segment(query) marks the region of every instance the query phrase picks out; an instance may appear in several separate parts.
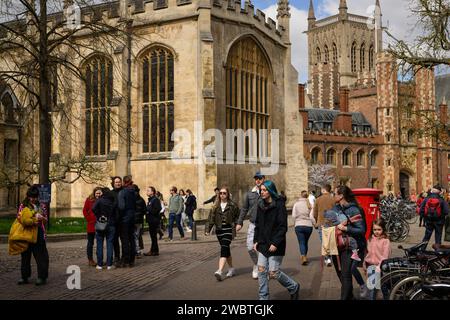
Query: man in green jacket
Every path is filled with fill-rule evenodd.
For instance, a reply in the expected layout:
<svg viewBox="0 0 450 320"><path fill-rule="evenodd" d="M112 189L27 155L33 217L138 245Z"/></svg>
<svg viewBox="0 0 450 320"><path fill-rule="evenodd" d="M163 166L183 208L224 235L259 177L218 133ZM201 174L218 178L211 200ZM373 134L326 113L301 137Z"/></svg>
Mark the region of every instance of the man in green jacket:
<svg viewBox="0 0 450 320"><path fill-rule="evenodd" d="M181 236L180 240L184 240L184 232L183 228L181 224L181 219L184 205L183 198L177 194L177 187L173 186L170 191L171 196L169 200L169 224L168 228L169 238L165 241L173 241L173 224L176 220L176 224Z"/></svg>

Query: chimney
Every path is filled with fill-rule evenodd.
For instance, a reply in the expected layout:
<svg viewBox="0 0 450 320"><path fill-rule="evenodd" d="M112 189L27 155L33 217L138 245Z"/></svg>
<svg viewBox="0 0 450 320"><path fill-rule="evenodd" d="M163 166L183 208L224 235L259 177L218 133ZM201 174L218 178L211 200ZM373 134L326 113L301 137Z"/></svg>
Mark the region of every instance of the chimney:
<svg viewBox="0 0 450 320"><path fill-rule="evenodd" d="M298 89L299 105L299 109L305 109L305 84L298 84Z"/></svg>
<svg viewBox="0 0 450 320"><path fill-rule="evenodd" d="M341 88L339 92L340 104L340 112L336 117L334 121L334 128L339 131L350 132L351 134L352 130L352 116L350 112L349 114L349 89L345 88Z"/></svg>
<svg viewBox="0 0 450 320"><path fill-rule="evenodd" d="M444 96L440 105L439 104L440 116L440 120L443 125L447 125L448 123L448 108L446 100Z"/></svg>
<svg viewBox="0 0 450 320"><path fill-rule="evenodd" d="M342 113L346 113L349 112L349 89L345 88L341 88L339 92L339 96L340 110Z"/></svg>

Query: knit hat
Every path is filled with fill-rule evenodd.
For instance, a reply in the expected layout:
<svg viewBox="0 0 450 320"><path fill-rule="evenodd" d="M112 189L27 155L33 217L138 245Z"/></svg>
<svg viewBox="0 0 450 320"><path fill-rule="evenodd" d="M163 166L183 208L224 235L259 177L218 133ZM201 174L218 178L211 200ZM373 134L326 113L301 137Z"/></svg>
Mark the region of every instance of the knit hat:
<svg viewBox="0 0 450 320"><path fill-rule="evenodd" d="M275 184L271 180L267 180L262 184L265 186L272 198L273 199L279 199L280 196L279 195Z"/></svg>

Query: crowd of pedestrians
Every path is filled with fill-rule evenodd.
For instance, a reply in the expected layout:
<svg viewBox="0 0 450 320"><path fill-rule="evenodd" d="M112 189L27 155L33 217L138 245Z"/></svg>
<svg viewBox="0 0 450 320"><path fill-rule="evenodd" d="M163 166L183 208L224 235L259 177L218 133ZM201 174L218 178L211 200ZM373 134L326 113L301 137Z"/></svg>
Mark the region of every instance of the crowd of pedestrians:
<svg viewBox="0 0 450 320"><path fill-rule="evenodd" d="M147 202L141 195L141 191L130 176L112 178L112 189L96 187L85 201L83 214L87 222L87 252L88 264L99 270L129 267L134 267L136 257L159 255L158 241L162 239L167 228L167 241L173 241L173 226L177 228L182 241L186 232L192 231L197 201L191 190L178 190L174 185L170 189L170 198L166 204L161 193L151 186L146 189ZM353 300L353 277L360 287L360 298L377 299L377 290L369 291L359 269L363 268L365 275L370 271L380 272L380 264L391 255L391 247L384 220L375 218L371 226L367 225L365 212L348 186L339 186L333 190L330 185L323 185L318 198L313 192L302 191L293 206L292 217L297 238L301 265L307 266L309 250L308 241L316 228L321 244L322 265L334 268L341 284L341 300ZM205 235L209 236L214 228L220 249L218 267L213 276L219 281L236 276L230 244L248 219L246 246L252 268L251 277L258 280L258 295L261 300L269 299L269 281L274 278L287 289L291 299L299 299L300 284L280 269L286 252L286 235L288 231L286 197L283 191L279 193L274 182L265 178L260 172L255 172L253 185L245 195L241 207L233 201L230 191L226 186L214 189L215 195L202 204L212 203L205 227ZM17 223L29 227L31 240L24 242L10 236L9 254L21 254L21 278L19 284L26 284L31 274L31 254L35 257L38 274L37 285L45 284L47 280L49 259L46 247L45 224L47 217L45 210L38 202L39 191L37 187L30 187L17 215ZM444 228L448 229L449 206L446 193L437 185L417 197L417 211L425 228L424 241L428 242L435 232L435 246L441 246ZM143 230L146 221L151 241L151 248L144 253ZM96 262L94 258L94 244L96 240ZM365 237L368 227L371 231L369 237ZM106 261L104 255L104 245L106 241Z"/></svg>

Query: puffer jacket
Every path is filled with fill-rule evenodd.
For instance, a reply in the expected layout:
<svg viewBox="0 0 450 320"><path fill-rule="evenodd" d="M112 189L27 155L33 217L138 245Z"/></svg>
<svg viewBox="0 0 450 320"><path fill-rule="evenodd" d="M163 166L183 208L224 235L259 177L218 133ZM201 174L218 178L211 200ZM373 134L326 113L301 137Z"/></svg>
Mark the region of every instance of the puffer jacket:
<svg viewBox="0 0 450 320"><path fill-rule="evenodd" d="M287 212L284 201L282 199L274 200L270 203L266 203L262 198L258 200L257 209L257 215L255 225L254 243L257 243L257 250L266 257L275 256L284 256L286 248L286 234L288 229L287 216ZM269 252L269 249L272 244L278 249L273 252Z"/></svg>
<svg viewBox="0 0 450 320"><path fill-rule="evenodd" d="M239 209L237 205L233 202L229 201L223 212L220 205L212 208L208 217L208 220L205 226L205 232L209 233L214 225L217 229L221 229L223 221L227 224L233 225L236 224L239 217Z"/></svg>
<svg viewBox="0 0 450 320"><path fill-rule="evenodd" d="M333 209L339 213L338 218L340 222L347 221L357 214L361 214L362 218L361 220L351 223L346 224L347 229L346 233L355 239L357 243L359 251L365 250L367 246L365 235L367 229L364 211L357 203L352 202L344 206L340 205L336 205Z"/></svg>

